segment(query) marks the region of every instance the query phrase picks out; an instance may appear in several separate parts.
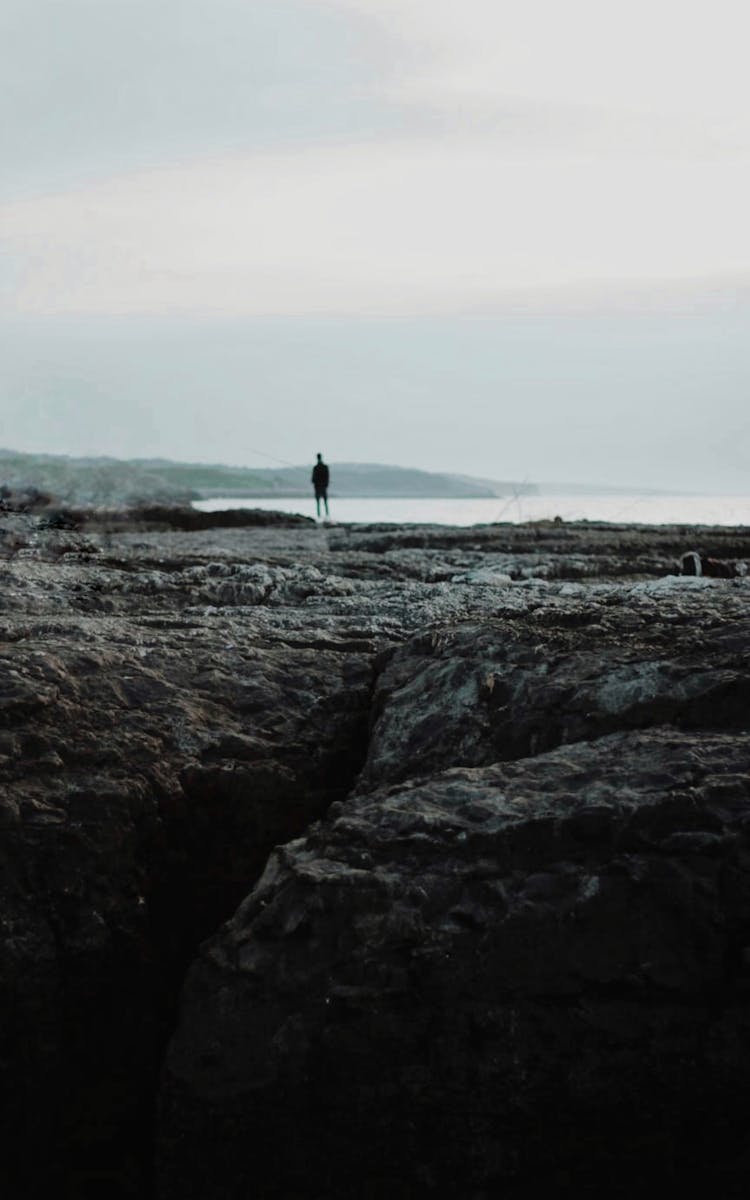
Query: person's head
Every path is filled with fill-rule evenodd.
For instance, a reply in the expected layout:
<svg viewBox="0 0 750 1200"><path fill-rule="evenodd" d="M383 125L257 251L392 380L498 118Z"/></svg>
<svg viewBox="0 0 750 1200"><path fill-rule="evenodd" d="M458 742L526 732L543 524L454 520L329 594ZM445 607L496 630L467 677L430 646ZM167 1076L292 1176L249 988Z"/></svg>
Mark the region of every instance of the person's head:
<svg viewBox="0 0 750 1200"><path fill-rule="evenodd" d="M318 462L322 462L322 455L319 451L317 454L317 460Z"/></svg>

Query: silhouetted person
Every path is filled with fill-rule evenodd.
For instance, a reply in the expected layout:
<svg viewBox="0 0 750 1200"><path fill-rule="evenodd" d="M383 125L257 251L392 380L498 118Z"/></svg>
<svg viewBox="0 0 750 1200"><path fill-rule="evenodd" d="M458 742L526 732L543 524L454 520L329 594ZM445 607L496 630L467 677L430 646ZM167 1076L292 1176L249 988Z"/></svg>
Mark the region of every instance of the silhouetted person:
<svg viewBox="0 0 750 1200"><path fill-rule="evenodd" d="M321 501L322 499L325 507L325 516L329 516L327 493L330 475L328 466L322 461L322 456L319 452L317 455L317 461L313 468L311 479L315 492L316 505L318 519L321 514Z"/></svg>

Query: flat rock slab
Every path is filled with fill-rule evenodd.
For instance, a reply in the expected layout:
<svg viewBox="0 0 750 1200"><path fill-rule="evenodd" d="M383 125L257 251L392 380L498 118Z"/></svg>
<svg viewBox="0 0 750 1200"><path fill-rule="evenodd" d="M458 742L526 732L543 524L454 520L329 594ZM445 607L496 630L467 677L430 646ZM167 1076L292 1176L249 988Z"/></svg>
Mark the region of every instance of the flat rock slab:
<svg viewBox="0 0 750 1200"><path fill-rule="evenodd" d="M570 584L528 590L521 610L496 595L493 603L488 597L483 621L468 619L415 636L397 649L379 675L373 700L371 742L359 787L370 787L461 764L474 766L526 756L621 729L647 727L668 722L684 728L750 728L750 580L719 587L703 580L674 579L652 584L579 586ZM503 589L517 598L520 588Z"/></svg>

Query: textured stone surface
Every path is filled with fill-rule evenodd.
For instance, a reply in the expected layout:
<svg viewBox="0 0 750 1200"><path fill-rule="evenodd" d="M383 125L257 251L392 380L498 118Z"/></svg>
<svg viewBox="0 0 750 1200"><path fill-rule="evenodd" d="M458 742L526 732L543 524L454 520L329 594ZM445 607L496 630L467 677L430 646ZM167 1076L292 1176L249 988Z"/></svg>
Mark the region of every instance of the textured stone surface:
<svg viewBox="0 0 750 1200"><path fill-rule="evenodd" d="M144 1196L155 1080L181 974L200 939L212 932L249 890L273 845L299 832L349 787L364 754L372 673L373 644L357 632L311 629L304 619L255 625L251 616L269 601L295 609L323 575L310 564L296 571L237 562L230 568L189 555L177 568L156 540L115 555L78 535L16 521L13 551L0 571L0 821L2 825L0 1051L3 1073L0 1101L5 1150L3 1164L15 1187L80 1194L90 1180L115 1195Z"/></svg>
<svg viewBox="0 0 750 1200"><path fill-rule="evenodd" d="M482 772L546 771L546 805L565 800L551 777L571 754L597 787L642 790L643 771L655 771L654 790L682 796L681 746L744 795L748 582L667 578L686 546L717 556L748 558L748 532L544 526L469 530L260 526L195 530L172 514L129 524L106 514L41 516L9 511L0 516L0 790L2 925L0 940L0 1100L8 1194L147 1196L153 1099L182 976L197 948L250 894L274 846L301 836L333 805L344 804L300 852L313 872L333 870L343 890L324 885L319 895L341 897L319 919L352 952L372 922L373 948L365 973L373 1041L321 1042L312 1058L294 1030L315 1029L320 947L290 970L285 938L259 933L251 902L209 948L185 993L187 1020L205 1054L197 1071L180 1029L166 1077L161 1157L164 1195L221 1197L252 1170L272 1195L346 1194L355 1157L370 1195L415 1194L470 1158L470 1179L523 1181L531 1151L516 1150L511 1171L493 1133L492 1080L475 1097L471 1071L482 1071L480 1050L459 1072L442 996L453 995L434 962L421 977L409 964L417 926L430 930L435 902L419 882L403 932L404 992L395 993L379 875L393 876L394 912L403 916L413 865L377 856L395 837L388 786L415 806L429 836L405 838L446 861L426 873L463 880L468 866L431 812L456 767L457 840L483 794ZM730 859L743 835L735 810L710 828L696 827L707 862L722 862L717 916L740 990L743 936ZM231 1033L239 1063L276 1063L280 1079L307 1079L285 1093L269 1083L258 1138L230 1114L245 1087L257 1097L258 1080L233 1076L226 1107L214 1107L214 1091L226 1091L224 1009L248 1031ZM361 1125L320 1143L308 1183L298 1174L303 1157L280 1150L279 1130L311 1153L321 1111L340 1112L345 1078L362 1079ZM443 1096L443 1075L461 1118L440 1117L441 1158L424 1154L425 1109L415 1110L413 1143L401 1137L415 1090ZM267 992L256 1013L245 977L226 948L238 937L271 953ZM695 1027L708 1045L734 1038L736 1072L718 1046L727 1089L743 1086L744 1033L731 1013L725 1036L701 1008ZM450 988L489 996L492 979L472 975L462 949ZM394 1138L390 1175L370 1175L376 1138ZM415 1067L411 1085L403 1082L387 1054L390 1037ZM677 822L671 862L694 854L691 827ZM467 916L454 904L457 948L480 910L473 891ZM532 837L527 875L557 875ZM624 920L625 893L616 891L597 929ZM295 899L299 948L309 944L306 892ZM194 1165L193 1141L217 1166L213 1182ZM553 889L546 909L552 930L567 899ZM394 1121L368 1129L373 1096ZM346 970L334 1007L347 1027ZM410 1039L418 1025L430 1055L421 1063ZM359 823L373 841L370 865L355 833ZM659 1009L657 984L644 984L647 1011ZM602 738L626 730L618 759ZM335 828L342 860L321 841ZM689 1054L679 1021L675 1055Z"/></svg>
<svg viewBox="0 0 750 1200"><path fill-rule="evenodd" d="M750 799L746 737L655 731L612 735L512 764L452 771L338 804L322 824L273 855L262 880L190 973L179 1032L168 1055L161 1196L352 1196L366 1180L369 1195L506 1195L508 1188L577 1180L580 1187L637 1188L711 1169L732 1179L746 1143L743 1100L750 1086Z"/></svg>
<svg viewBox="0 0 750 1200"><path fill-rule="evenodd" d="M362 785L390 782L457 764L476 765L520 757L617 730L669 723L685 728L747 728L750 709L750 591L744 581L733 589L709 590L699 581L669 578L657 584L571 586L532 592L522 612L488 604L485 619L467 621L417 636L397 650L379 676L373 703L374 723Z"/></svg>

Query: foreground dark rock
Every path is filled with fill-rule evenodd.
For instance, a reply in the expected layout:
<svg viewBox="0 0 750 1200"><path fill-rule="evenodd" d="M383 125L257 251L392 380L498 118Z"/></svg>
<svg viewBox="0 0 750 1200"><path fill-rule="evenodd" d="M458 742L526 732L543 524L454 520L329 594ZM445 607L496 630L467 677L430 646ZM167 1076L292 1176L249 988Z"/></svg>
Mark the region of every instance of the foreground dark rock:
<svg viewBox="0 0 750 1200"><path fill-rule="evenodd" d="M180 1029L169 1053L163 1116L163 1197L334 1196L373 1196L506 1195L509 1187L565 1186L632 1195L655 1182L746 1181L744 1101L750 1093L750 820L746 738L658 731L608 736L516 764L450 772L339 804L321 825L273 855L261 882L190 973Z"/></svg>
<svg viewBox="0 0 750 1200"><path fill-rule="evenodd" d="M748 801L748 581L669 578L687 544L709 555L748 558L749 532L585 526L322 529L303 524L190 529L175 516L49 513L0 515L0 797L3 921L0 943L3 1166L9 1195L149 1196L154 1100L183 977L201 942L213 934L185 990L185 1014L164 1074L159 1195L208 1198L252 1194L282 1196L439 1194L443 1174L457 1196L524 1187L541 1172L577 1174L588 1156L592 1188L641 1136L635 1117L615 1139L604 1115L580 1140L573 1114L602 1108L604 1067L624 1095L681 1112L642 1152L655 1173L677 1172L682 1151L738 1179L738 1135L725 1098L745 1088L746 1033L740 1013L749 911L744 903L744 805ZM595 872L607 882L569 927L571 898ZM312 832L276 857L259 893L252 891L274 847ZM637 982L622 982L643 944L652 938ZM440 1154L427 1153L429 1120L438 1121ZM337 990L321 1019L324 974ZM532 1122L548 1120L542 1154ZM571 1119L552 1122L562 1094ZM386 1141L394 1147L385 1167L375 1162ZM248 972L249 955L264 963L261 977ZM275 915L263 926L259 894ZM664 1079L651 1071L658 1047ZM633 862L644 856L643 886Z"/></svg>
<svg viewBox="0 0 750 1200"><path fill-rule="evenodd" d="M266 570L191 561L182 574L129 555L115 563L77 533L16 528L0 599L0 820L2 824L2 939L0 943L3 1169L19 1195L106 1187L111 1195L147 1195L155 1083L179 985L196 945L233 911L262 869L271 846L298 833L348 790L365 754L372 670L372 645L360 636L309 634L292 622L289 631L255 628L247 613L237 619L209 600L260 604L274 585ZM305 584L277 571L276 583L304 596Z"/></svg>

